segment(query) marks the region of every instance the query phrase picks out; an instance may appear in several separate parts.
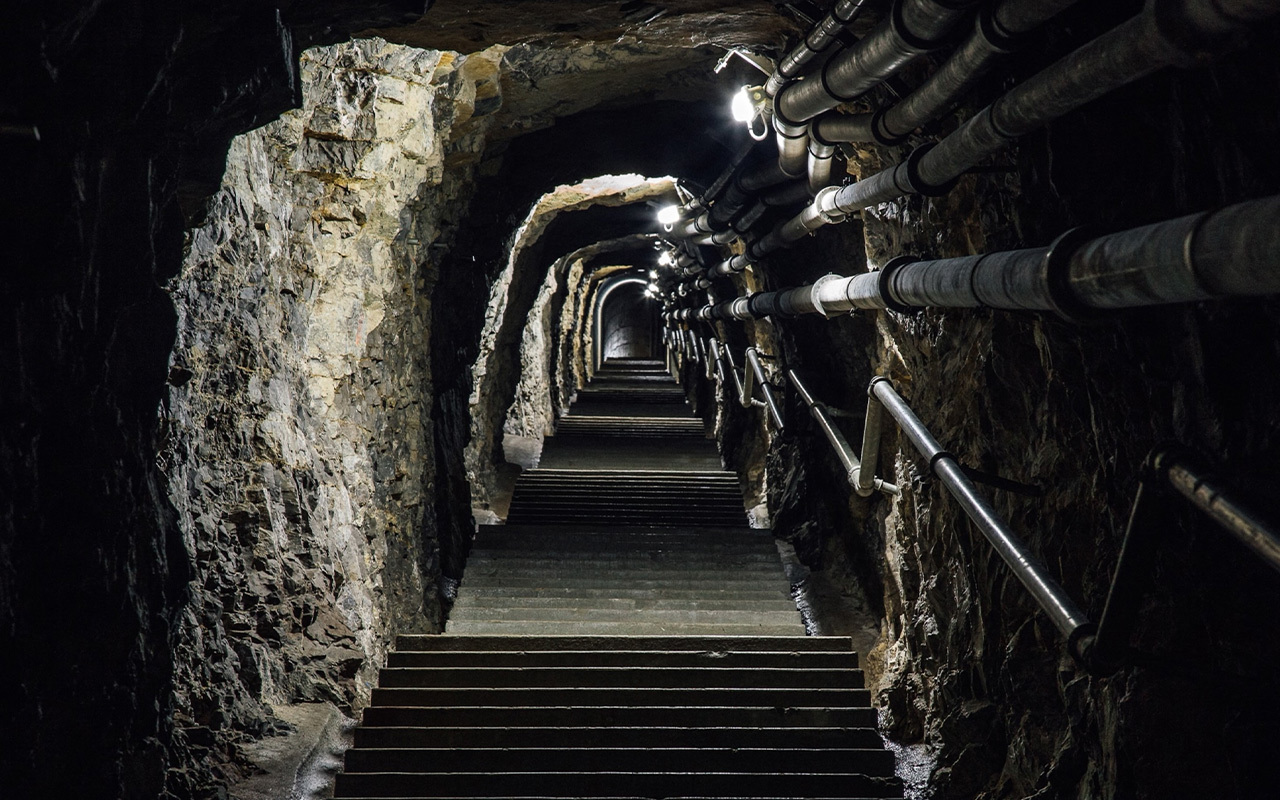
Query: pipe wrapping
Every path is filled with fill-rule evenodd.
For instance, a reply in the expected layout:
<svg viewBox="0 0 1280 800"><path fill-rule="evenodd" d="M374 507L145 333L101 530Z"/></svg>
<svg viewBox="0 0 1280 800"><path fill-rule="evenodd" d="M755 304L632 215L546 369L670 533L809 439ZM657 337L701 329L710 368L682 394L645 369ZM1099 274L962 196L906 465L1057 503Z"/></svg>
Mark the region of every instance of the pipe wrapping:
<svg viewBox="0 0 1280 800"><path fill-rule="evenodd" d="M890 15L874 31L854 45L832 57L816 76L812 74L783 88L775 97L775 116L796 124L804 123L842 103L856 98L881 82L917 56L939 45L955 25L965 16L968 3L940 3L933 0L897 0Z"/></svg>

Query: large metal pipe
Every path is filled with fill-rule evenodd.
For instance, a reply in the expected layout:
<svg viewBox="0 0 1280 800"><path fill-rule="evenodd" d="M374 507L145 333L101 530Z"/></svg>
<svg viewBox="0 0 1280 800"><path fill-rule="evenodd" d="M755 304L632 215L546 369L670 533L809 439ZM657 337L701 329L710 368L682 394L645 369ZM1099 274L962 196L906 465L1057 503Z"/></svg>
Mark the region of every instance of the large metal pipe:
<svg viewBox="0 0 1280 800"><path fill-rule="evenodd" d="M963 99L1002 56L1014 49L1025 35L1072 5L1077 0L1005 0L992 8L985 9L979 16L973 32L923 84L901 101L875 114L856 115L856 119L828 113L813 122L813 130L826 142L877 141L886 145L898 143L911 132L947 112Z"/></svg>
<svg viewBox="0 0 1280 800"><path fill-rule="evenodd" d="M1095 626L1049 573L1043 562L1028 549L975 486L953 455L943 448L885 378L877 377L870 382L869 393L877 399L897 422L903 432L974 523L1067 640L1073 656L1083 663L1082 642L1095 631Z"/></svg>
<svg viewBox="0 0 1280 800"><path fill-rule="evenodd" d="M1234 42L1230 35L1280 11L1280 0L1184 0L1175 2L1149 4L1142 13L1078 49L1017 86L935 145L918 148L902 163L842 189L834 199L834 208L843 215L911 193L944 194L966 171L1018 138L1114 90L1169 65L1191 66L1203 53L1220 51ZM811 231L797 215L757 242L752 254L757 258L784 246Z"/></svg>
<svg viewBox="0 0 1280 800"><path fill-rule="evenodd" d="M714 304L708 314L713 319L754 319L776 314L782 316L810 313L835 314L857 309L947 307L985 307L1014 310L1053 311L1070 318L1100 311L1237 296L1255 296L1280 293L1280 195L1089 239L1073 232L1061 237L1052 246L920 262L907 257L892 260L882 270L845 278L829 275L810 285Z"/></svg>
<svg viewBox="0 0 1280 800"><path fill-rule="evenodd" d="M812 74L783 88L775 98L775 118L794 126L799 126L842 103L855 99L887 78L916 57L941 45L954 27L966 14L973 0L952 0L948 2L933 0L896 0L889 16L868 36L828 60L817 74Z"/></svg>
<svg viewBox="0 0 1280 800"><path fill-rule="evenodd" d="M816 196L820 190L826 188L832 184L833 166L835 149L833 145L824 143L810 137L808 144L807 165L807 185L808 193L812 196Z"/></svg>
<svg viewBox="0 0 1280 800"><path fill-rule="evenodd" d="M816 56L825 50L835 42L843 30L858 17L867 0L838 0L827 15L812 28L806 37L781 60L764 87L769 97L773 97L788 82L800 75L804 67Z"/></svg>

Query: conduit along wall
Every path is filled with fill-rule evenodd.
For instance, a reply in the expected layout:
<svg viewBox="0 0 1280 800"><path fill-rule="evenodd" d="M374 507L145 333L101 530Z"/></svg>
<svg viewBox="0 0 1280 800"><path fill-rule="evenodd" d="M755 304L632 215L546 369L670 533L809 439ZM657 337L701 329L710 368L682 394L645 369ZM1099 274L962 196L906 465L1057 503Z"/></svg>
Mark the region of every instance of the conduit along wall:
<svg viewBox="0 0 1280 800"><path fill-rule="evenodd" d="M876 461L900 492L860 496L828 434L859 443L871 378L885 375L928 430L980 481L977 487L1075 605L1072 620L1101 620L1146 454L1160 441L1176 441L1208 455L1219 467L1202 492L1238 493L1275 518L1278 381L1276 193L1280 190L1280 161L1264 140L1280 134L1280 74L1269 54L1278 43L1274 3L1208 5L1190 2L1107 10L1061 3L997 3L958 25L968 43L901 71L893 91L876 87L833 117L860 146L844 150L850 175L789 219L745 219L780 151L772 141L757 145L717 190L686 206L666 234L665 309L686 385L718 423L724 449L740 448L744 431L770 444L747 460L761 467L773 526L816 572L844 573L866 592L866 606L884 618L866 662L888 732L901 741L922 743L928 788L934 797L1261 796L1280 790L1274 777L1249 765L1259 737L1275 736L1276 689L1268 664L1280 654L1280 637L1246 623L1261 608L1280 612L1280 581L1190 503L1171 508L1161 545L1144 551L1143 575L1159 575L1134 595L1134 626L1120 671L1096 678L1071 657L1064 637L975 528L926 459L895 431L885 430ZM994 18L1025 31L1044 25L1035 46L998 62L988 53ZM760 388L743 404L747 346L780 356L761 363L781 412L772 415ZM914 130L967 90L957 114L927 131ZM800 375L821 416L786 377ZM1181 665L1192 651L1204 660L1191 675Z"/></svg>

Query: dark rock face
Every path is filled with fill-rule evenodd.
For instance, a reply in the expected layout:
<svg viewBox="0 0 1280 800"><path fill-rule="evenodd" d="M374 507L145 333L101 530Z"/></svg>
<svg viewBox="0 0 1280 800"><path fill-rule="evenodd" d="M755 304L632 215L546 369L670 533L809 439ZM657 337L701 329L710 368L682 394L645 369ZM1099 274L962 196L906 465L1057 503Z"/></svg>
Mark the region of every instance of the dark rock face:
<svg viewBox="0 0 1280 800"><path fill-rule="evenodd" d="M903 740L937 743L930 797L1261 797L1276 793L1277 781L1251 761L1255 738L1272 738L1280 695L1270 674L1280 637L1243 621L1276 614L1280 601L1276 578L1183 500L1171 497L1137 638L1138 664L1107 678L1089 678L1067 659L1055 631L904 439L886 436L880 461L904 491L901 499L866 506L841 486L824 444L790 405L793 426L768 462L776 527L811 565L820 565L820 537L841 533L862 585L884 587L885 636L873 659L884 661L879 697L890 734ZM780 346L823 399L860 419L869 375L887 374L939 440L970 466L1046 488L1040 499L986 489L998 508L1095 619L1100 615L1144 455L1159 441L1178 440L1212 455L1237 484L1268 508L1277 482L1274 375L1279 374L1275 302L1246 300L1130 311L1084 326L1004 312L931 310L914 316L892 312L832 322L783 321ZM1118 230L1273 193L1280 189L1280 162L1257 142L1275 137L1280 76L1271 57L1276 33L1273 25L1212 67L1159 75L1072 114L1001 159L1017 171L968 177L947 197L886 203L863 214L867 261L877 265L902 252L941 257L1046 244L1074 224ZM769 265L790 286L826 272L856 273L859 259L839 256L836 236L827 230ZM867 147L852 169L867 175L907 153ZM1079 21L1044 45L1060 53L1106 21ZM1014 63L1018 72L1034 71L1046 56L1027 52Z"/></svg>
<svg viewBox="0 0 1280 800"><path fill-rule="evenodd" d="M0 278L0 367L5 373L0 451L0 671L7 676L0 714L5 721L0 781L12 797L155 797L163 788L171 728L172 644L192 569L155 458L163 446L156 411L162 400L176 320L162 286L179 268L185 209L189 212L217 184L230 135L270 119L297 101L296 47L342 37L348 29L398 21L422 3L333 3L275 9L235 2L195 15L163 2L92 8L30 7L5 13L3 50L12 61L4 105L5 121L38 128L39 140L5 134L5 169L22 201L8 218L11 248Z"/></svg>

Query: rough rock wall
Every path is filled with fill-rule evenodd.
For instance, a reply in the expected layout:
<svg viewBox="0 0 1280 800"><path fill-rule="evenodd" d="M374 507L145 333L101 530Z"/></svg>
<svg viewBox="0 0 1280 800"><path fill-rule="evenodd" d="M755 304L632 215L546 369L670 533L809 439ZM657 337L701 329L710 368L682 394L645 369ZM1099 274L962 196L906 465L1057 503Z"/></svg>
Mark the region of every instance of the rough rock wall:
<svg viewBox="0 0 1280 800"><path fill-rule="evenodd" d="M1168 502L1171 515L1152 569L1159 579L1145 603L1137 640L1139 663L1105 679L1086 676L1064 656L1060 638L905 440L890 433L882 443L881 464L904 490L899 500L851 498L793 399L787 417L797 423L770 458L775 523L816 566L837 538L862 587L883 587L884 635L872 664L883 671L877 699L894 738L935 743L929 793L935 798L1260 797L1276 793L1276 779L1257 761L1258 742L1273 740L1280 697L1272 677L1279 637L1245 620L1272 617L1280 607L1276 578L1178 498ZM782 322L781 343L786 359L848 415L846 432L858 433L868 377L887 374L930 429L968 465L1046 488L1039 499L986 489L998 508L1095 619L1101 611L1143 458L1157 442L1174 439L1206 451L1263 506L1275 507L1277 427L1278 319L1274 301L1234 301L1131 311L1082 327L1035 315L961 310ZM1273 139L1279 119L1273 29L1211 69L1164 74L1101 100L995 160L1017 170L968 177L947 197L886 203L863 214L867 263L874 267L901 253L946 257L1046 243L1075 224L1121 229L1280 191L1280 163L1260 141ZM840 256L842 232L825 231L773 263L776 286L795 285L827 271L856 273L859 260ZM854 169L864 175L908 152L866 147ZM1106 28L1102 19L1076 22L1075 36ZM1044 58L1031 53L1018 67L1033 69ZM1064 33L1047 50L1071 45Z"/></svg>
<svg viewBox="0 0 1280 800"><path fill-rule="evenodd" d="M167 359L175 333L174 308L161 286L179 270L186 219L217 186L230 136L269 120L297 102L296 48L345 37L352 26L389 25L424 7L422 2L222 3L212 8L146 1L126 4L9 4L1 15L0 48L5 65L3 165L12 200L4 216L7 250L0 280L0 462L0 671L6 678L0 701L0 783L7 798L151 798L162 790L171 732L172 637L192 569L155 457L162 445L156 410L164 395Z"/></svg>
<svg viewBox="0 0 1280 800"><path fill-rule="evenodd" d="M501 441L509 410L534 412L533 406L519 404L521 382L526 380L525 395L549 396L550 342L543 334L542 304L549 303L558 279L547 259L557 263L565 253L545 253L539 240L558 217L598 206L624 206L671 194L673 184L670 178L648 178L638 175L603 175L569 186L560 186L542 196L529 211L510 243L506 264L491 289L478 356L472 369L471 436L466 449L467 474L476 508L487 509L496 483L497 467L502 464ZM537 430L540 437L544 427L532 418L512 423L513 429ZM531 327L537 317L537 330Z"/></svg>
<svg viewBox="0 0 1280 800"><path fill-rule="evenodd" d="M431 493L436 475L430 411L432 252L444 242L443 208L465 200L465 183L442 187L447 157L484 140L468 135L485 121L472 117L494 71L492 60L406 48L373 38L309 51L302 56L303 107L233 141L221 190L212 200L207 222L191 232L184 268L171 287L180 322L170 373L167 467L170 492L196 572L178 632L178 715L192 761L233 757L227 740L272 729L264 704L330 701L348 712L366 702L390 638L397 632L440 630L442 612Z"/></svg>

